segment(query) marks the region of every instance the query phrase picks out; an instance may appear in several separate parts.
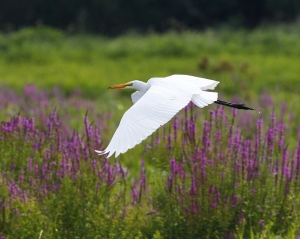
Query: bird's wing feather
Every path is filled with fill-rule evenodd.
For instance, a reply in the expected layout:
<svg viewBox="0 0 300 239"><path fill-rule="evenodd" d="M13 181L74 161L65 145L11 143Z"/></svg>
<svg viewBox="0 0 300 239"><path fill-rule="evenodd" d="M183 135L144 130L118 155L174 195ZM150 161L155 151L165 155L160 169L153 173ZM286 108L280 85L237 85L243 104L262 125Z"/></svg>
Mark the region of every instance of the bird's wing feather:
<svg viewBox="0 0 300 239"><path fill-rule="evenodd" d="M199 94L197 94L193 95L192 100L192 102L198 106L198 107L202 108L217 101L218 97L218 93L216 92L209 92L203 91Z"/></svg>
<svg viewBox="0 0 300 239"><path fill-rule="evenodd" d="M128 149L132 148L150 135L160 127L166 123L179 111L189 103L193 95L190 87L183 89L179 87L162 87L163 81L160 85L152 86L141 99L136 102L130 109L126 111L121 120L120 124L106 149L103 151L95 151L101 154L109 153L108 158L115 153L115 158L121 153L125 153Z"/></svg>
<svg viewBox="0 0 300 239"><path fill-rule="evenodd" d="M178 80L189 82L192 83L196 85L202 90L212 90L217 86L219 82L217 81L212 80L204 78L197 77L193 76L176 74L177 75L172 75L168 77L164 78L166 79L173 80L179 79Z"/></svg>
<svg viewBox="0 0 300 239"><path fill-rule="evenodd" d="M142 96L142 94L138 91L135 92L131 94L131 98L134 105Z"/></svg>

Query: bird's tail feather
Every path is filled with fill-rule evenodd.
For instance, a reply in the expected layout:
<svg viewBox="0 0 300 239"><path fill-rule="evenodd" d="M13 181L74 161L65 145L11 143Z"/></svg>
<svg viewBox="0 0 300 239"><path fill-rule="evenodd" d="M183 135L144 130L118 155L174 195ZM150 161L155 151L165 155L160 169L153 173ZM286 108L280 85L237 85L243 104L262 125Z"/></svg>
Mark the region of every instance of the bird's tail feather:
<svg viewBox="0 0 300 239"><path fill-rule="evenodd" d="M98 155L103 155L108 154L106 157L108 158L112 156L114 153L114 151L109 151L105 150L103 151L95 150L96 153L98 153ZM115 156L116 157L121 153L116 153Z"/></svg>
<svg viewBox="0 0 300 239"><path fill-rule="evenodd" d="M103 155L109 153L105 151L106 150L102 151L96 150L94 151L100 155Z"/></svg>
<svg viewBox="0 0 300 239"><path fill-rule="evenodd" d="M204 91L199 94L193 95L192 100L193 103L199 107L202 108L217 101L218 95L218 93L216 92L208 92Z"/></svg>

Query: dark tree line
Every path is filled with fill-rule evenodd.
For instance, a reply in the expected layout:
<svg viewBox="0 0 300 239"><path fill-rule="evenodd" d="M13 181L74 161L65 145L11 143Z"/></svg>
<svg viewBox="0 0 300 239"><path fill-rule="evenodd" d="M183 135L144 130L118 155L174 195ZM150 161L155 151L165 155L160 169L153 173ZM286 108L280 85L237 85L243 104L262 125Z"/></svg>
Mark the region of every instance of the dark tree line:
<svg viewBox="0 0 300 239"><path fill-rule="evenodd" d="M0 0L0 30L12 30L27 26L33 26L40 23L64 29L72 29L78 31L84 31L95 32L103 34L119 34L130 29L141 31L146 31L150 29L157 31L164 31L171 28L187 28L202 29L211 26L217 26L224 23L235 27L246 27L250 28L266 22L291 21L295 20L300 14L300 0L63 0Z"/></svg>

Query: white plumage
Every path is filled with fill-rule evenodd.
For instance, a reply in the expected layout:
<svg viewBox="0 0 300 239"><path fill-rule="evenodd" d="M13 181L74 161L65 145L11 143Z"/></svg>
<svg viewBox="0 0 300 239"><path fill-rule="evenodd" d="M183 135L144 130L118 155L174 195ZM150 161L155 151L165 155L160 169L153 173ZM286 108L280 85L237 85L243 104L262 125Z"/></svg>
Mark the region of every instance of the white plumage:
<svg viewBox="0 0 300 239"><path fill-rule="evenodd" d="M120 153L124 153L145 139L160 127L166 123L179 111L183 108L191 101L196 105L201 108L217 101L218 93L214 92L208 92L203 90L213 90L219 82L207 79L184 75L174 75L164 78L152 78L146 83L139 81L135 81L111 87L108 89L127 88L132 88L138 90L132 94L132 100L134 104L130 109L125 112L118 127L106 149L102 151L95 150L99 155L108 154L107 158L111 156L115 153L115 157L118 157Z"/></svg>

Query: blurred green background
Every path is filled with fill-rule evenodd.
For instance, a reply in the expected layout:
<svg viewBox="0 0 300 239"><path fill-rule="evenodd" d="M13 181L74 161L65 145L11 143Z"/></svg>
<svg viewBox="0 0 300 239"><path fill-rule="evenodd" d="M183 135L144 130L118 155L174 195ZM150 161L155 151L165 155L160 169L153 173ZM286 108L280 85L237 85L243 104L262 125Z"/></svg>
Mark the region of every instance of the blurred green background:
<svg viewBox="0 0 300 239"><path fill-rule="evenodd" d="M60 30L43 26L25 28L15 32L5 33L0 34L0 82L14 88L20 92L25 84L34 84L44 89L59 87L67 94L77 89L81 91L84 96L93 99L98 98L115 97L117 93L126 95L131 92L107 92L105 88L113 84L127 82L134 79L146 81L152 77L163 77L173 74L188 74L216 80L221 82L217 89L221 94L229 96L246 97L250 99L257 97L264 88L271 92L275 92L277 96L287 93L284 98L288 98L299 92L300 54L300 22L287 25L276 25L249 30L208 29L202 32L192 31L177 32L171 31L161 34L157 33L139 34L128 33L124 35L112 38L93 34L68 34Z"/></svg>
<svg viewBox="0 0 300 239"><path fill-rule="evenodd" d="M167 1L149 0L126 2L122 0L112 1L63 1L51 2L29 1L23 2L17 0L0 3L0 82L21 93L25 84L33 84L43 89L60 88L66 95L79 90L85 98L105 100L102 105L113 104L113 99L120 99L120 95L129 96L130 91L109 92L105 90L108 86L137 79L145 81L152 77L163 77L173 74L187 74L217 80L221 82L217 89L221 98L236 97L252 103L266 88L271 95L289 102L296 102L299 90L300 54L300 22L298 18L300 10L298 1L267 1L246 1L240 2L235 0L211 2L202 0L176 1L171 4Z"/></svg>

